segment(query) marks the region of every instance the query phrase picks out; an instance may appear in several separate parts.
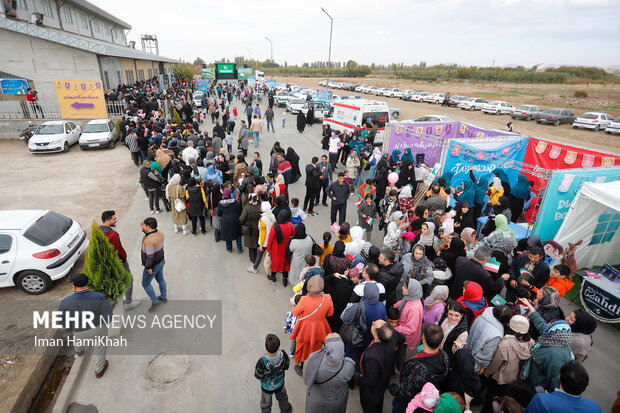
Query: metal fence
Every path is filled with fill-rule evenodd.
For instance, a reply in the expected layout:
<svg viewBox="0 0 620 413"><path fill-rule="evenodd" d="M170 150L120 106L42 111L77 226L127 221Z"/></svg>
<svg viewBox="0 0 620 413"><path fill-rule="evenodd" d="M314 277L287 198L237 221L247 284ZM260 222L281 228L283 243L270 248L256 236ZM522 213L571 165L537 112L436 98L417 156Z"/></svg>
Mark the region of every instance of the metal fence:
<svg viewBox="0 0 620 413"><path fill-rule="evenodd" d="M62 119L59 107L57 103L39 103L33 104L24 100L22 101L0 101L0 119L34 119L43 117L47 119ZM124 114L126 110L126 106L125 102L106 102L106 108L108 117L119 117Z"/></svg>

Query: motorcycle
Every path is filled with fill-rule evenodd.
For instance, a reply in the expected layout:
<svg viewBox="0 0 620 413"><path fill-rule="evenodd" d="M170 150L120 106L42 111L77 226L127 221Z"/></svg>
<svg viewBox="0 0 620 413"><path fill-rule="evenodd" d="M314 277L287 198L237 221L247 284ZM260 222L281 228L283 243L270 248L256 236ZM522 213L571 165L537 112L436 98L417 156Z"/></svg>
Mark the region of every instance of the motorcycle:
<svg viewBox="0 0 620 413"><path fill-rule="evenodd" d="M27 145L30 138L31 138L34 133L35 129L35 126L32 121L30 121L27 128L26 128L19 134L19 138L20 140L24 140Z"/></svg>

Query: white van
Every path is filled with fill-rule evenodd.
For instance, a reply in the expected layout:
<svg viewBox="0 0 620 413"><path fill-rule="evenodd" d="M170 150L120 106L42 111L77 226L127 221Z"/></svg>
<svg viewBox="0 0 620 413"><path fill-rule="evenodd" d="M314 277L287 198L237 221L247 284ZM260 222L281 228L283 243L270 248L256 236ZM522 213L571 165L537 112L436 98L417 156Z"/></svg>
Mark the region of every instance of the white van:
<svg viewBox="0 0 620 413"><path fill-rule="evenodd" d="M340 131L346 134L350 131L354 131L358 127L362 127L363 123L370 123L370 121L374 121L378 129L373 145L378 146L383 145L385 130L385 126L388 122L390 109L388 103L384 102L364 99L341 99L332 103L330 110L323 121L323 125L329 125L332 131Z"/></svg>

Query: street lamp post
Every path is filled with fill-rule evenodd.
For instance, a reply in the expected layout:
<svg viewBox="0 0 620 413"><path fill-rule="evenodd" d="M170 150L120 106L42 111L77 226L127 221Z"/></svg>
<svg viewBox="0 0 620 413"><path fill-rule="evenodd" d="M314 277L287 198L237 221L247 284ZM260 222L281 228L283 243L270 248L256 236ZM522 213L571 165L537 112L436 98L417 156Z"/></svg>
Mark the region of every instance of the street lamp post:
<svg viewBox="0 0 620 413"><path fill-rule="evenodd" d="M333 23L333 19L321 6L321 10L330 18L330 37L329 44L328 65L328 72L327 83L328 83L330 79L331 65L331 49L332 37Z"/></svg>
<svg viewBox="0 0 620 413"><path fill-rule="evenodd" d="M271 48L271 61L273 64L273 42L267 37L265 37L266 40L270 42Z"/></svg>
<svg viewBox="0 0 620 413"><path fill-rule="evenodd" d="M251 50L247 47L245 47L248 51L249 52L250 60L251 62L252 59L251 54Z"/></svg>

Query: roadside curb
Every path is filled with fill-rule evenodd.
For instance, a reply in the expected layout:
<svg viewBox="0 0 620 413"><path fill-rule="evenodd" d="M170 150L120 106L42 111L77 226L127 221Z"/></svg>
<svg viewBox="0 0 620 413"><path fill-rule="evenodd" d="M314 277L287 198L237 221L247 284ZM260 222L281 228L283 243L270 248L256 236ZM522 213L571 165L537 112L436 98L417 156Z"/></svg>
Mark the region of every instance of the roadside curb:
<svg viewBox="0 0 620 413"><path fill-rule="evenodd" d="M85 355L81 357L76 357L71 369L53 406L52 413L65 413L74 394L78 384L88 364L89 364L85 359L90 356Z"/></svg>

